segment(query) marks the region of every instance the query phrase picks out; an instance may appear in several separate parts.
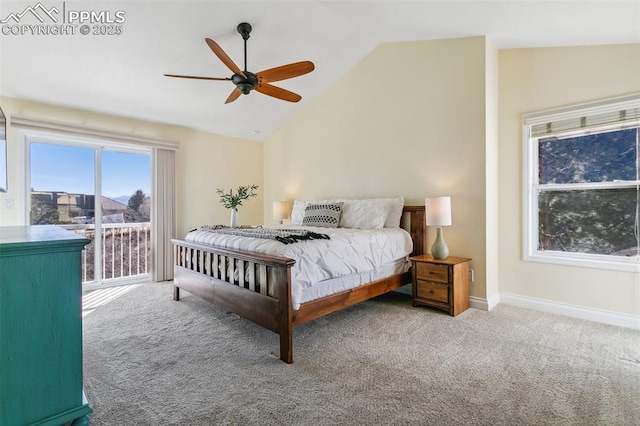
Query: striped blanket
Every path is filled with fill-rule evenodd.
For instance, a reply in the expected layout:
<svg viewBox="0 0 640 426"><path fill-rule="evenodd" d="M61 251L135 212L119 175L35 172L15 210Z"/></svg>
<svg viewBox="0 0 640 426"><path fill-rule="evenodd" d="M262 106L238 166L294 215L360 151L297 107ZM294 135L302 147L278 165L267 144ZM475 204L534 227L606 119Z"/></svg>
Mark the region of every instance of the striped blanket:
<svg viewBox="0 0 640 426"><path fill-rule="evenodd" d="M324 239L330 239L329 235L314 232L306 230L287 228L278 228L246 227L232 228L222 225L202 225L195 230L238 236L277 240L285 244L290 244L305 240Z"/></svg>

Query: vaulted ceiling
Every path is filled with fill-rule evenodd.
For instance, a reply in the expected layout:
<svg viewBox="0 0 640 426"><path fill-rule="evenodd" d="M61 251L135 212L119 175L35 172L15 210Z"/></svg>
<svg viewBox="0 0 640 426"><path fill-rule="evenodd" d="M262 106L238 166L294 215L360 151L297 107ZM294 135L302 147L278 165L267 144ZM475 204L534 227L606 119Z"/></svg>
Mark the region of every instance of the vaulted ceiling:
<svg viewBox="0 0 640 426"><path fill-rule="evenodd" d="M0 21L5 19L0 36L0 95L177 125L245 139L263 140L381 43L477 36L486 36L499 49L629 43L640 43L640 1L252 1L86 1L82 2L44 1L46 10L56 7L58 21L41 14L42 22L32 13L21 14L30 7L36 8L38 1L0 2ZM230 77L232 73L205 44L205 37L215 40L240 68L244 68L243 41L235 27L241 22L249 22L253 28L248 44L247 70L255 72L301 60L314 61L316 69L312 73L274 84L302 95L299 103L286 102L254 92L229 104L224 103L234 87L231 82L168 78L164 73ZM78 16L69 12L94 11L104 20L119 21L121 34L97 35L92 31L117 31L118 27L89 24L90 34L82 35ZM45 27L75 25L74 34L33 34L35 24ZM396 84L401 91L410 69L406 75L390 75L385 84Z"/></svg>

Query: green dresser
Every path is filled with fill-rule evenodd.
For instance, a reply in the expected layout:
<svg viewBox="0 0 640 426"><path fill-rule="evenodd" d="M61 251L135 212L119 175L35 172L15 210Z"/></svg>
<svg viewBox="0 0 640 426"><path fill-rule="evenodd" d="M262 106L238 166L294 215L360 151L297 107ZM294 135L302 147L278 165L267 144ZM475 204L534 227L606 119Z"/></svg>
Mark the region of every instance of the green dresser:
<svg viewBox="0 0 640 426"><path fill-rule="evenodd" d="M88 414L92 411L83 395L82 372L81 252L89 240L56 226L0 227L0 425L7 426L36 425L61 425L71 421L75 425L89 424Z"/></svg>

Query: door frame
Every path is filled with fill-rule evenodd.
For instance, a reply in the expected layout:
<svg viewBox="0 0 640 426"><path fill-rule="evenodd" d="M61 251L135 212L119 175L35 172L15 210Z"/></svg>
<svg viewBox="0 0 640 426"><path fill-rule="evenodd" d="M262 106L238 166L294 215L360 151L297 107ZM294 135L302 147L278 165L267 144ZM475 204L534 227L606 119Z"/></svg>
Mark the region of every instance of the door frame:
<svg viewBox="0 0 640 426"><path fill-rule="evenodd" d="M128 277L103 279L103 266L102 239L103 235L101 199L102 193L102 152L107 151L148 155L152 162L152 149L148 147L98 139L38 131L23 131L23 136L18 138L19 144L23 145L19 151L22 155L23 172L18 183L19 193L23 200L18 200L18 204L23 208L21 215L25 224L30 226L31 220L31 164L30 160L32 143L39 143L90 149L94 151L94 223L95 227L94 270L94 280L83 284L83 292L102 288L147 282L151 280L151 272ZM154 188L152 181L150 191ZM154 219L152 214L150 222Z"/></svg>

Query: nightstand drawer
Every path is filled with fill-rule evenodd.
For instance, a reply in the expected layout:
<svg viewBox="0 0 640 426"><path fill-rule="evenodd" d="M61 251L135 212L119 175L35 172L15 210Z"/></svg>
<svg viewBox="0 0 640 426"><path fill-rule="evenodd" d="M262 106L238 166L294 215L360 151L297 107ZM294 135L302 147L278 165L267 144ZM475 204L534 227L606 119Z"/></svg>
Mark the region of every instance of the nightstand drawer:
<svg viewBox="0 0 640 426"><path fill-rule="evenodd" d="M449 283L449 269L447 265L441 265L429 263L419 262L415 262L416 272L416 278L419 280L425 280L445 283Z"/></svg>
<svg viewBox="0 0 640 426"><path fill-rule="evenodd" d="M431 282L418 280L416 284L416 294L418 298L426 299L444 303L449 303L449 285Z"/></svg>

